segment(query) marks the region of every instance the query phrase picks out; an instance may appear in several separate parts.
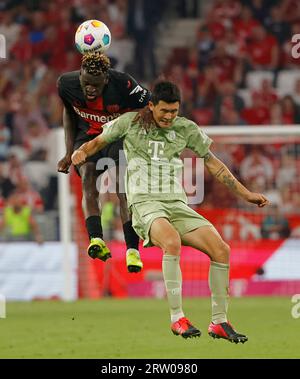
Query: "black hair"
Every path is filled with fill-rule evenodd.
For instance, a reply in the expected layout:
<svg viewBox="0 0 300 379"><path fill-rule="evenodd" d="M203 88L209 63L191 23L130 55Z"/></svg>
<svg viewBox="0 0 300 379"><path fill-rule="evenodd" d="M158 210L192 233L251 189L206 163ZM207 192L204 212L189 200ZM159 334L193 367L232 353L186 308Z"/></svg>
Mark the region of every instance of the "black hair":
<svg viewBox="0 0 300 379"><path fill-rule="evenodd" d="M110 69L110 62L109 58L105 55L99 52L90 52L92 53L83 54L81 67L89 74L96 76L101 74L105 76L108 74L108 70Z"/></svg>
<svg viewBox="0 0 300 379"><path fill-rule="evenodd" d="M153 91L152 90L151 100L154 105L158 105L159 101L163 101L167 103L171 103L180 102L181 100L180 90L179 89L175 83L168 81L161 81L156 84L155 85Z"/></svg>
<svg viewBox="0 0 300 379"><path fill-rule="evenodd" d="M158 101L163 101L167 103L174 103L179 102L180 104L181 98L180 91L176 84L172 82L168 81L159 81L154 85L150 100L155 106L160 102ZM153 115L148 106L146 106L138 112L136 117L134 118L134 122L139 122L141 127L147 132L151 129L156 127L153 119Z"/></svg>

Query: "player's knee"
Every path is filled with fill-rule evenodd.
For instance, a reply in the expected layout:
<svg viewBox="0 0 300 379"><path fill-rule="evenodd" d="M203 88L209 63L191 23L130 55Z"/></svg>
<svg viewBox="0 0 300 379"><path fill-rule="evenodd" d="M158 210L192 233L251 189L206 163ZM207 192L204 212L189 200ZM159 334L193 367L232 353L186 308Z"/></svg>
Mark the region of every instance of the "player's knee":
<svg viewBox="0 0 300 379"><path fill-rule="evenodd" d="M174 234L173 236L170 236L166 238L163 242L163 246L162 247L164 251L166 251L167 254L176 255L180 255L181 249L181 241L179 235Z"/></svg>
<svg viewBox="0 0 300 379"><path fill-rule="evenodd" d="M229 262L230 252L230 247L226 242L222 241L221 241L218 247L215 252L215 256L214 260L217 262L223 263L227 263Z"/></svg>

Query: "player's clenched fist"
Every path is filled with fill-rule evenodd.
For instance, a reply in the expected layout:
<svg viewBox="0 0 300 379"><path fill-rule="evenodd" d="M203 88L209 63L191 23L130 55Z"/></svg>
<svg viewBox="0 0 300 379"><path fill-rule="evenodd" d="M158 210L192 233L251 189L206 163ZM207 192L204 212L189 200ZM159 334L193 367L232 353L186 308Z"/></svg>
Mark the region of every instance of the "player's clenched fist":
<svg viewBox="0 0 300 379"><path fill-rule="evenodd" d="M246 200L251 203L259 205L257 206L259 207L263 207L271 203L269 201L263 194L251 192L247 197Z"/></svg>
<svg viewBox="0 0 300 379"><path fill-rule="evenodd" d="M78 165L86 161L87 154L82 150L79 149L74 151L71 158L72 162L74 165Z"/></svg>

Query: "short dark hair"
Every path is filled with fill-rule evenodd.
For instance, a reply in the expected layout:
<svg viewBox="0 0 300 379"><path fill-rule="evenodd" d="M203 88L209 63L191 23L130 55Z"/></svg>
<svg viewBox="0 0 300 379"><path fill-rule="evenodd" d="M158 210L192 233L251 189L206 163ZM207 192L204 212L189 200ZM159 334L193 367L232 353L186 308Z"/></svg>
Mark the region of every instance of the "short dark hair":
<svg viewBox="0 0 300 379"><path fill-rule="evenodd" d="M158 105L159 101L163 101L167 103L171 103L180 102L181 98L180 91L176 84L172 82L168 81L161 81L156 84L155 84L154 88L152 92L151 99L154 105Z"/></svg>
<svg viewBox="0 0 300 379"><path fill-rule="evenodd" d="M110 62L109 58L105 55L99 52L92 52L84 55L83 54L81 68L85 70L88 74L94 75L96 76L101 74L105 76L108 74L108 70L110 69Z"/></svg>

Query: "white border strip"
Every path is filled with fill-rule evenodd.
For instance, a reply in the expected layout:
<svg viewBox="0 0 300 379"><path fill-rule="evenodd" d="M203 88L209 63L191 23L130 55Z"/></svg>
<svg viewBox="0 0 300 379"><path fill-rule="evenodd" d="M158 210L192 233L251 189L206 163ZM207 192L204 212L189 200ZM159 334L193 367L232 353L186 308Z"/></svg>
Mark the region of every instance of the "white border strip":
<svg viewBox="0 0 300 379"><path fill-rule="evenodd" d="M240 135L271 135L275 136L280 135L300 135L300 125L288 125L280 126L266 125L262 126L252 125L246 126L220 126L200 127L207 135L212 136L224 136L233 135L231 136Z"/></svg>

